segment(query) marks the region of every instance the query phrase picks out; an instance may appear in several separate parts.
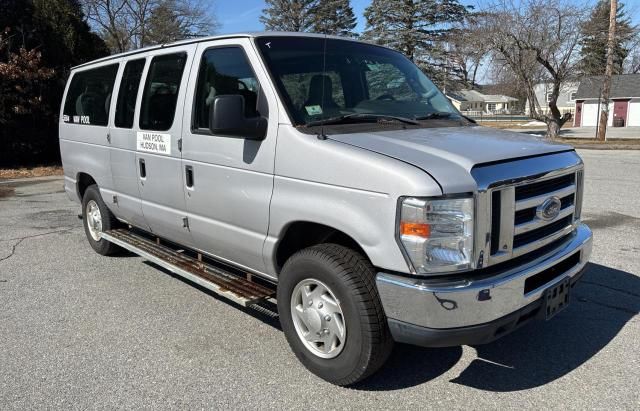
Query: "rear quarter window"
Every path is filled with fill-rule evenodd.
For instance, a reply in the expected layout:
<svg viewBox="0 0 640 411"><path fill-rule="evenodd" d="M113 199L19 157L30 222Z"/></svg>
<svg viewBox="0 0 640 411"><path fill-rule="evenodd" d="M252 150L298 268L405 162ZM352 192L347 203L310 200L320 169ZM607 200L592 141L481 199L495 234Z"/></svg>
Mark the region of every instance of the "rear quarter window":
<svg viewBox="0 0 640 411"><path fill-rule="evenodd" d="M64 105L63 116L63 122L68 123L89 125L106 126L108 123L110 104L115 80L118 68L118 64L110 65L79 72L73 74Z"/></svg>

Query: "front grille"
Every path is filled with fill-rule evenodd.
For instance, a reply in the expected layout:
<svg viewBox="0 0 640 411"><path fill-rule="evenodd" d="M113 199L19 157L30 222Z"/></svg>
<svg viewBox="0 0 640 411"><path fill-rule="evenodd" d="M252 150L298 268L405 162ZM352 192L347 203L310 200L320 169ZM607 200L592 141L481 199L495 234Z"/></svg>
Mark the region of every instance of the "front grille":
<svg viewBox="0 0 640 411"><path fill-rule="evenodd" d="M570 225L572 221L572 215L568 216L549 224L534 230L521 234L514 236L513 244L514 248L518 248L551 235Z"/></svg>
<svg viewBox="0 0 640 411"><path fill-rule="evenodd" d="M544 194L573 185L575 181L575 173L570 173L572 174L565 175L555 178L519 186L516 187L516 192L515 199L518 201Z"/></svg>
<svg viewBox="0 0 640 411"><path fill-rule="evenodd" d="M536 218L536 207L532 207L516 211L514 224L517 225L529 222ZM565 209L570 206L574 205L574 198L575 194L571 194L561 198L561 210Z"/></svg>
<svg viewBox="0 0 640 411"><path fill-rule="evenodd" d="M487 197L491 203L489 208L491 216L490 232L488 238L490 245L489 249L491 264L523 255L546 245L569 233L572 229L577 218L575 209L580 206L581 196L582 170L573 169L564 174L548 177L492 188L491 195ZM549 220L544 219L544 214L538 212L538 208L547 200L556 196L560 201L560 209L558 215Z"/></svg>

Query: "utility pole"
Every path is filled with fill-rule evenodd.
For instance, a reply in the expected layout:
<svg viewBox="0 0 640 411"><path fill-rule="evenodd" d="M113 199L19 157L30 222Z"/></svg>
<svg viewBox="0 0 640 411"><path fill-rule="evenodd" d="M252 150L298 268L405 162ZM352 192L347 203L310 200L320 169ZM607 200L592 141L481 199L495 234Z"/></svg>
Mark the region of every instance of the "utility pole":
<svg viewBox="0 0 640 411"><path fill-rule="evenodd" d="M603 104L600 114L598 131L597 136L597 140L601 141L605 141L609 110L609 101L611 85L611 80L613 69L613 61L615 46L615 38L617 10L617 0L610 0L610 5L609 28L607 46L607 58L603 84L602 87L602 93L600 97Z"/></svg>

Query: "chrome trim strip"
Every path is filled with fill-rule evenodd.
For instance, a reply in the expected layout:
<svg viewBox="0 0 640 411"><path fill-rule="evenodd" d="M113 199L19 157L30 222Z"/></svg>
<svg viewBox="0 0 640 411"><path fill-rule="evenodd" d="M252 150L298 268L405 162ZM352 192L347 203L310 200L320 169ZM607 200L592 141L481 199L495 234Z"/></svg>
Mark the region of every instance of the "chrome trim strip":
<svg viewBox="0 0 640 411"><path fill-rule="evenodd" d="M577 185L573 184L569 186L558 190L553 191L537 196L521 200L516 202L516 211L536 207L544 202L548 198L554 196L561 198L565 197L576 192L576 186Z"/></svg>
<svg viewBox="0 0 640 411"><path fill-rule="evenodd" d="M475 194L475 216L474 239L474 258L476 259L474 268L482 268L490 264L491 224L491 192L482 191Z"/></svg>
<svg viewBox="0 0 640 411"><path fill-rule="evenodd" d="M575 224L571 224L561 230L541 239L513 249L512 257L517 257L544 246L560 238L565 235L568 235L575 228Z"/></svg>
<svg viewBox="0 0 640 411"><path fill-rule="evenodd" d="M544 220L536 217L532 220L528 222L515 225L514 230L515 235L516 235L528 232L538 228L540 228L553 223L572 214L574 211L574 206L570 206L561 210L556 218L552 220Z"/></svg>
<svg viewBox="0 0 640 411"><path fill-rule="evenodd" d="M490 165L477 165L472 168L471 173L478 185L478 191L484 191L493 187L502 186L549 178L568 173L572 170L576 170L582 167L583 163L581 159L574 150L522 159L514 159L511 161Z"/></svg>
<svg viewBox="0 0 640 411"><path fill-rule="evenodd" d="M501 201L501 205L500 228L498 249L500 253L506 253L510 255L513 247L514 227L514 219L515 187L511 186L504 189L500 190Z"/></svg>
<svg viewBox="0 0 640 411"><path fill-rule="evenodd" d="M580 169L582 170L578 170L576 177L577 189L576 194L574 200L575 207L576 207L574 215L574 220L578 221L580 219L583 200L584 186L584 169Z"/></svg>

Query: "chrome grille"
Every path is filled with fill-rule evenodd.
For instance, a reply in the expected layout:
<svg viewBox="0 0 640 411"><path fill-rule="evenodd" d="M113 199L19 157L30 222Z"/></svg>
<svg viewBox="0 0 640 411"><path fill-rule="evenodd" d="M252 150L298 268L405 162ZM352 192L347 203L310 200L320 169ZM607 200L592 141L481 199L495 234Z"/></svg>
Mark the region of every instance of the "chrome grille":
<svg viewBox="0 0 640 411"><path fill-rule="evenodd" d="M490 189L491 195L487 196L490 201L491 218L490 233L489 237L490 247L489 263L491 264L522 255L548 244L571 232L578 215L581 199L582 170L573 169L562 174L534 179L528 179L518 183L501 186ZM560 210L556 216L550 219L544 219L539 215L538 208L550 198L558 198Z"/></svg>
<svg viewBox="0 0 640 411"><path fill-rule="evenodd" d="M477 184L475 216L475 268L487 267L546 247L560 241L575 229L580 215L583 178L583 162L573 149L561 152L476 165L472 168L471 173ZM536 207L554 193L561 201L560 215L550 221L540 222L536 220Z"/></svg>

